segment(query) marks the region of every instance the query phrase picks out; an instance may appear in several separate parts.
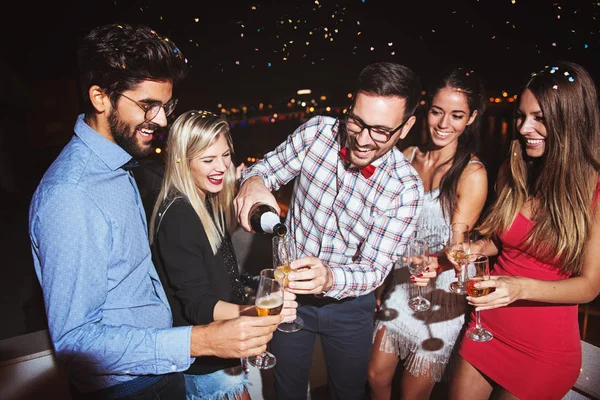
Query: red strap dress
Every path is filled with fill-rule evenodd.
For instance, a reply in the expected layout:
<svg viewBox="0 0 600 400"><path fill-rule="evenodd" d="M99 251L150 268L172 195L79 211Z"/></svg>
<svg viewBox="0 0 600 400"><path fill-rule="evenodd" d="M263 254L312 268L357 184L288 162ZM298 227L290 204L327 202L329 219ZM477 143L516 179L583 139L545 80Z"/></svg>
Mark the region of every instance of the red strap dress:
<svg viewBox="0 0 600 400"><path fill-rule="evenodd" d="M548 303L528 301L516 301L508 306L481 312L481 324L493 333L494 337L490 342L479 343L463 337L459 346L459 354L482 373L522 400L562 399L575 383L580 373L582 358L578 317L578 305ZM560 280L570 277L560 272L556 265L542 262L526 252L523 244L535 223L519 213L510 228L498 237L502 243L502 250L492 271L492 275L519 276L543 280ZM469 328L475 326L475 314L473 310L469 323ZM597 186L596 201L599 194Z"/></svg>

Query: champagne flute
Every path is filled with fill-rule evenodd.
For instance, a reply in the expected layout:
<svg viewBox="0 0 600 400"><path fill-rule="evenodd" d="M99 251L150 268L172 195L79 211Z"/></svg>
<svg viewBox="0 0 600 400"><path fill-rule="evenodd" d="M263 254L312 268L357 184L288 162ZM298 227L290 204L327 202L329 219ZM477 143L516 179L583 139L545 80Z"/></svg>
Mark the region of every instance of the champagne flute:
<svg viewBox="0 0 600 400"><path fill-rule="evenodd" d="M292 270L289 264L296 259L296 250L294 242L289 234L283 236L275 236L272 238L273 260L273 266L275 270L274 276L280 283L283 289L287 289L289 282L288 275ZM304 321L298 315L293 321L283 322L276 328L280 331L289 333L298 331L304 327Z"/></svg>
<svg viewBox="0 0 600 400"><path fill-rule="evenodd" d="M407 262L410 273L415 276L424 272L428 264L428 246L427 241L423 239L411 238L408 244L408 260ZM430 301L421 296L421 287L417 285L417 297L412 297L409 301L409 307L415 311L427 311L430 307Z"/></svg>
<svg viewBox="0 0 600 400"><path fill-rule="evenodd" d="M468 281L466 283L466 289L469 295L473 297L481 297L491 293L491 288L475 288L474 284L481 281L490 280L490 274L489 261L487 256L480 254L474 254L469 256L469 264L467 270ZM478 342L485 342L489 341L493 338L493 334L488 330L481 326L480 315L480 311L476 311L476 326L467 330L466 334L469 339Z"/></svg>
<svg viewBox="0 0 600 400"><path fill-rule="evenodd" d="M460 274L457 281L450 283L450 290L455 293L463 295L467 293L464 285L465 277L465 265L468 260L470 248L470 233L469 226L464 223L453 223L450 228L450 232L445 250L447 256L450 261L453 261L460 266Z"/></svg>
<svg viewBox="0 0 600 400"><path fill-rule="evenodd" d="M258 316L279 315L283 307L283 290L278 280L274 276L274 270L270 268L261 271L259 285L256 294L255 304ZM254 367L261 369L268 369L273 367L276 363L276 357L271 353L266 351L259 355L247 357L247 362Z"/></svg>

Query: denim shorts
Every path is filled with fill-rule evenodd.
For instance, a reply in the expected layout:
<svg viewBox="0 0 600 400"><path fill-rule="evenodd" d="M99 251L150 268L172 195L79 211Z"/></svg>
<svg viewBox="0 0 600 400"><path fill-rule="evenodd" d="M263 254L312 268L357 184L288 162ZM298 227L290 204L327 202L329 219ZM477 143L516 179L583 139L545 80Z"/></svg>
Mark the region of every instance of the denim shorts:
<svg viewBox="0 0 600 400"><path fill-rule="evenodd" d="M187 400L221 400L225 399L232 400L239 398L244 389L248 387L248 376L243 370L241 366L237 366L202 375L192 375L184 374Z"/></svg>

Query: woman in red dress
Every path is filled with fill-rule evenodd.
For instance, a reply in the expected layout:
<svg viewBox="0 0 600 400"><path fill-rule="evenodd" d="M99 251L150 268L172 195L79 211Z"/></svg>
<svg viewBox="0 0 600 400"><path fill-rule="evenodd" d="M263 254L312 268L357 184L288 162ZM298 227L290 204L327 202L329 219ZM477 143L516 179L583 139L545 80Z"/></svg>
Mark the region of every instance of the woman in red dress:
<svg viewBox="0 0 600 400"><path fill-rule="evenodd" d="M471 253L482 253L490 256L499 255L490 279L475 286L495 288L493 292L481 298L467 297L468 302L481 311L481 323L495 335L491 341L480 343L464 337L459 346L460 359L450 387L450 399L482 399L491 397L503 399L562 399L578 379L581 363L581 352L577 305L592 301L600 292L600 207L595 206L600 192L600 115L595 85L588 73L580 65L568 62L558 62L533 75L519 98L515 117L517 134L511 144L510 157L501 169L497 183L499 196L478 231L486 238L472 244ZM473 314L469 325L474 325Z"/></svg>

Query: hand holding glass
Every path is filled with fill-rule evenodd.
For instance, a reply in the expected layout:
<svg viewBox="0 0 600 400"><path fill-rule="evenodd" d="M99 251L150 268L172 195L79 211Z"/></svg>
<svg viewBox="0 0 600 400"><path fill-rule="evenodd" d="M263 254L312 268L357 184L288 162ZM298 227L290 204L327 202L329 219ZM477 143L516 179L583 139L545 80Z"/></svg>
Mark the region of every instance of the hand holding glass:
<svg viewBox="0 0 600 400"><path fill-rule="evenodd" d="M409 271L411 275L416 276L425 272L425 270L428 264L428 249L427 240L422 239L411 238L408 245L407 260ZM430 302L421 295L421 287L417 285L417 296L410 299L409 302L409 307L415 311L427 311L430 307Z"/></svg>
<svg viewBox="0 0 600 400"><path fill-rule="evenodd" d="M289 282L288 275L292 270L290 267L290 263L296 259L296 251L295 244L289 235L282 236L284 237L276 236L272 237L273 261L273 266L275 270L275 277L281 284L282 288L287 289ZM299 330L304 326L304 322L299 316L295 320L287 322L282 322L277 329L283 332L295 332Z"/></svg>
<svg viewBox="0 0 600 400"><path fill-rule="evenodd" d="M487 256L479 254L474 254L469 256L469 263L466 267L467 275L466 289L469 295L473 297L481 297L491 293L491 288L477 288L473 285L478 282L488 280L490 279L490 274L489 261ZM469 339L478 342L485 342L489 341L493 338L493 334L488 330L481 326L480 315L480 311L476 311L476 326L467 330L466 335Z"/></svg>
<svg viewBox="0 0 600 400"><path fill-rule="evenodd" d="M283 307L283 290L280 284L274 277L274 270L272 268L261 270L259 284L256 294L255 304L258 316L279 315ZM265 351L261 355L248 357L247 359L248 363L257 368L262 369L268 369L273 367L276 363L276 358L272 353Z"/></svg>
<svg viewBox="0 0 600 400"><path fill-rule="evenodd" d="M445 251L449 260L455 262L460 268L460 274L457 281L451 283L449 289L455 293L463 295L467 293L464 286L465 276L465 265L469 257L470 245L470 233L469 226L464 223L453 223L450 228L449 236Z"/></svg>

